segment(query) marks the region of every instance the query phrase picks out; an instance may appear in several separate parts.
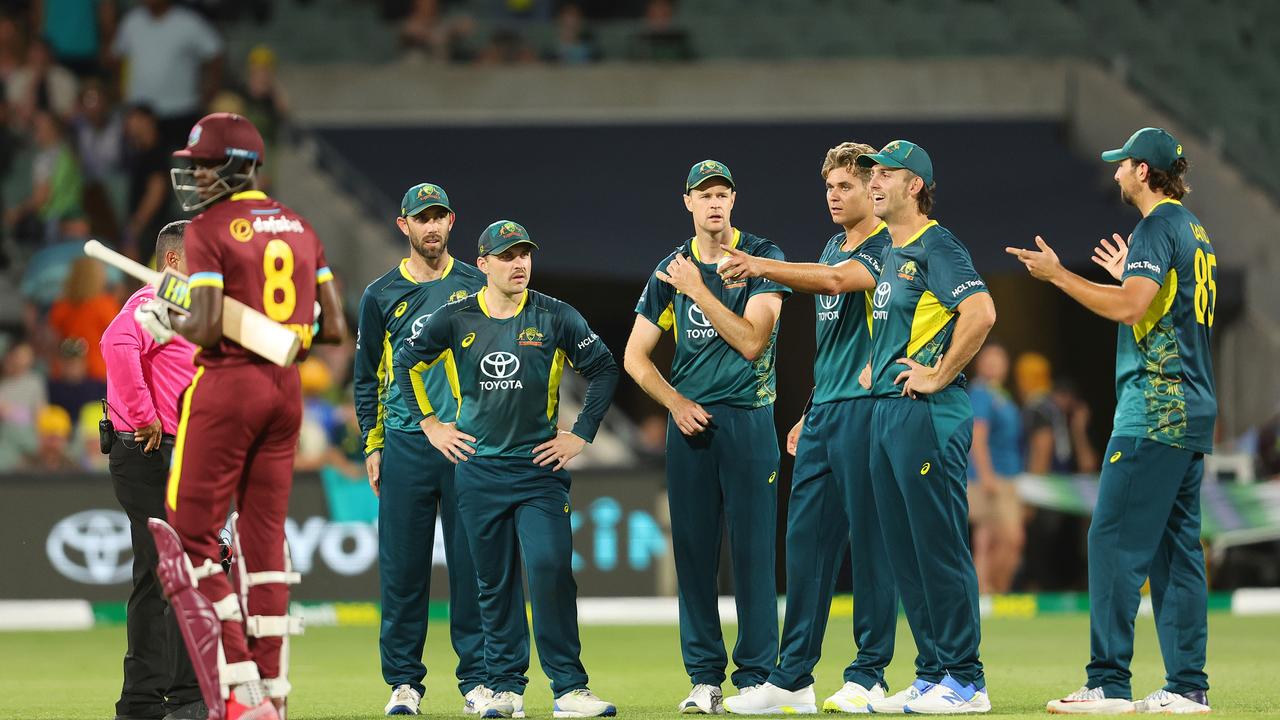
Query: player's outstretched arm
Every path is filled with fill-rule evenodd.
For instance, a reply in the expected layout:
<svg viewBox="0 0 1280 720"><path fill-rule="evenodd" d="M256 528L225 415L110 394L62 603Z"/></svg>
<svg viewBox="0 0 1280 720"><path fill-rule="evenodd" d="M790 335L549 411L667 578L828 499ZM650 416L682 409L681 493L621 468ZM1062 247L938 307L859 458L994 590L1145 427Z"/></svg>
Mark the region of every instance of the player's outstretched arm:
<svg viewBox="0 0 1280 720"><path fill-rule="evenodd" d="M321 308L320 325L319 332L315 338L315 342L327 344L339 344L345 341L347 334L346 320L341 297L335 282L329 281L318 284L317 295Z"/></svg>
<svg viewBox="0 0 1280 720"><path fill-rule="evenodd" d="M736 248L727 249L728 257L717 270L725 281L760 277L785 285L795 290L812 294L835 295L850 292L867 290L875 287L876 279L863 263L850 259L833 266L816 263L795 263L764 257L753 256Z"/></svg>
<svg viewBox="0 0 1280 720"><path fill-rule="evenodd" d="M662 375L652 360L652 354L664 330L642 315L638 314L624 352L624 369L647 394L666 408L683 434L691 436L704 431L713 417L698 404L680 394Z"/></svg>
<svg viewBox="0 0 1280 720"><path fill-rule="evenodd" d="M216 286L210 285L190 286L190 314L186 316L174 316L172 322L174 330L193 343L204 348L212 348L222 340L222 322L223 288L220 283ZM198 281L193 274L193 283Z"/></svg>
<svg viewBox="0 0 1280 720"><path fill-rule="evenodd" d="M1023 263L1033 277L1053 284L1089 310L1107 319L1133 326L1144 316L1160 287L1160 283L1148 277L1136 276L1127 277L1120 286L1106 285L1092 282L1068 270L1062 266L1057 255L1041 236L1036 236L1035 241L1039 250L1007 247L1006 252L1014 256Z"/></svg>

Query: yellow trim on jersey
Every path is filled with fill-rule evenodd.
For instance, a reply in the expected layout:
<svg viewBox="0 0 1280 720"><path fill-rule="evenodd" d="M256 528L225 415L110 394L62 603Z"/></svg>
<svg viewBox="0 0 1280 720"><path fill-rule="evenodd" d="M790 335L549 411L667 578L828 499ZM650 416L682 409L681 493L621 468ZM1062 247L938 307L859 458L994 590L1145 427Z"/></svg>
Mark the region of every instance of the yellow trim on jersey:
<svg viewBox="0 0 1280 720"><path fill-rule="evenodd" d="M896 247L905 247L916 241L930 228L938 225L937 220L930 220L927 224L905 241L902 245Z"/></svg>
<svg viewBox="0 0 1280 720"><path fill-rule="evenodd" d="M410 259L404 258L400 261L399 268L402 277L415 285L420 284L412 275L408 270L407 265ZM454 258L450 256L444 271L438 280L441 280L448 276L454 267Z"/></svg>
<svg viewBox="0 0 1280 720"><path fill-rule="evenodd" d="M483 313L488 317L493 318L487 306L485 299L486 287L477 292L477 298L479 306ZM528 291L526 290L522 295L513 317L520 315L524 308L528 298Z"/></svg>
<svg viewBox="0 0 1280 720"><path fill-rule="evenodd" d="M695 259L699 262L703 262L697 248L696 237L690 241L690 250ZM729 248L733 249L737 248L740 240L740 230L734 227L733 236Z"/></svg>
<svg viewBox="0 0 1280 720"><path fill-rule="evenodd" d="M865 306L865 315L868 335L872 337L873 331L873 290L863 291Z"/></svg>
<svg viewBox="0 0 1280 720"><path fill-rule="evenodd" d="M265 192L258 190L250 190L234 193L230 198L231 201L247 200L265 200L269 198Z"/></svg>
<svg viewBox="0 0 1280 720"><path fill-rule="evenodd" d="M459 416L462 402L460 387L455 360L452 349L444 351L429 363L421 361L410 370L410 378L416 401L421 412L427 416L435 414L426 391L423 374L444 359L446 378L456 402Z"/></svg>
<svg viewBox="0 0 1280 720"><path fill-rule="evenodd" d="M947 309L932 292L926 290L921 296L917 303L912 322L906 357L912 357L940 332L954 316L954 312Z"/></svg>
<svg viewBox="0 0 1280 720"><path fill-rule="evenodd" d="M660 315L657 324L663 331L674 329L675 320L675 316L672 303L669 303Z"/></svg>
<svg viewBox="0 0 1280 720"><path fill-rule="evenodd" d="M168 508L176 512L186 435L189 422L192 401L195 389L205 370L205 366L199 366L196 371L190 384L184 394L182 410L177 430L166 494Z"/></svg>
<svg viewBox="0 0 1280 720"><path fill-rule="evenodd" d="M1141 341L1169 311L1174 301L1177 291L1178 277L1175 269L1171 269L1165 276L1162 286L1152 301L1142 319L1132 327L1135 341Z"/></svg>
<svg viewBox="0 0 1280 720"><path fill-rule="evenodd" d="M547 407L547 419L554 423L558 412L558 392L567 358L567 354L561 349L557 348L553 357L549 373Z"/></svg>
<svg viewBox="0 0 1280 720"><path fill-rule="evenodd" d="M1182 206L1182 203L1178 200L1171 198L1167 197L1154 204L1151 210L1154 211L1154 209L1164 204L1173 204L1177 205Z"/></svg>
<svg viewBox="0 0 1280 720"><path fill-rule="evenodd" d="M852 249L846 252L855 252L865 244L869 240L883 231L887 229L887 223L884 221L880 221L878 225ZM843 243L841 243L841 248L843 248Z"/></svg>
<svg viewBox="0 0 1280 720"><path fill-rule="evenodd" d="M366 455L376 450L383 449L385 442L385 425L384 420L386 412L384 397L392 376L392 360L393 352L390 342L390 331L385 331L382 356L380 358L376 373L378 379L377 404L376 418L375 423L367 435L364 451Z"/></svg>

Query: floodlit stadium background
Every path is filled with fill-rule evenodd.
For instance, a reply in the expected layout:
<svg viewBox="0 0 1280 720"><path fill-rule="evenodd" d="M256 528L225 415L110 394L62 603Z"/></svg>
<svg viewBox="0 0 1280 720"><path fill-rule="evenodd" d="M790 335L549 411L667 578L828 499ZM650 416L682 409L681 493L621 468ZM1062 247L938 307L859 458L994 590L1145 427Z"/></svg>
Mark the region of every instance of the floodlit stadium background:
<svg viewBox="0 0 1280 720"><path fill-rule="evenodd" d="M1142 125L1166 126L1181 140L1191 161L1189 206L1205 222L1219 257L1215 352L1221 418L1204 506L1215 612L1279 611L1275 592L1237 590L1280 587L1280 372L1280 250L1273 233L1280 224L1280 3L1092 0L585 0L566 9L553 0L212 0L192 4L208 20L191 34L199 108L245 112L265 131L270 192L311 220L322 237L353 316L363 286L399 261L407 246L393 224L402 191L420 180L445 186L459 215L450 250L471 263L478 231L499 217L520 221L539 244L532 286L579 307L619 360L642 284L659 259L691 233L680 195L688 165L711 156L731 166L739 186L733 224L776 241L792 259L813 260L832 233L818 170L826 149L843 141L914 140L930 150L937 171L936 218L966 242L995 299L1000 319L992 335L1014 355L1039 352L1088 409L1088 437L1101 449L1114 405L1114 328L1026 275L1002 250L1044 234L1070 267L1102 280L1088 256L1099 238L1131 230L1139 216L1123 204L1098 150L1115 147ZM144 44L121 42L132 8L85 0L68 17L41 17L39 2L0 3L0 73L6 102L0 114L0 204L5 210L0 256L0 480L5 508L0 627L79 627L120 622L129 572L128 530L105 479L105 458L96 452L94 334L52 322L53 308L78 294L117 303L134 288L128 280L77 264L78 247L91 235L145 259L157 226L180 217L166 184L162 208L145 214L146 190L190 125L180 108L141 118L129 94L130 73L156 62ZM624 378L600 439L575 465L575 557L586 622L674 621L674 578L665 529L660 409ZM295 591L314 625L376 620L376 505L364 479L350 398L351 346L321 349L302 368L308 403L289 535L305 582ZM1081 613L1085 586L1084 534L1097 476L1020 477L1022 495L1034 511L1016 597L985 600L988 614ZM785 302L779 344L777 421L780 437L797 418L812 386L813 318L809 297ZM566 382L562 421L571 422L583 386ZM442 567L432 592L445 597Z"/></svg>

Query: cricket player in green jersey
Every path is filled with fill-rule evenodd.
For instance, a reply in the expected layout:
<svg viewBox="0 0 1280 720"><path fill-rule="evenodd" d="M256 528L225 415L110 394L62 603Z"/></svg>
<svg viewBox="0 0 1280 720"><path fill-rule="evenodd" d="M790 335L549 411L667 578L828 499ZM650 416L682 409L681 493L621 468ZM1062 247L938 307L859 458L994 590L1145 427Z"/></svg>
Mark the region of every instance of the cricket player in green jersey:
<svg viewBox="0 0 1280 720"><path fill-rule="evenodd" d="M1086 714L1146 712L1173 714L1210 712L1205 669L1207 636L1207 585L1201 543L1200 489L1206 453L1211 453L1217 409L1210 342L1216 302L1216 258L1211 240L1198 218L1180 203L1189 190L1185 178L1188 163L1180 143L1163 128L1143 128L1132 135L1122 148L1101 153L1102 160L1119 164L1114 175L1124 201L1142 214L1127 246L1119 234L1095 250L1095 262L1104 266L1121 285L1093 283L1065 269L1043 238L1036 237L1037 250L1008 248L1036 278L1052 283L1092 312L1119 323L1116 362L1117 403L1112 434L1103 461L1099 492L1088 536L1091 650L1085 687L1047 705L1051 713ZM1166 686L1132 703L1130 666L1141 586L1148 577L1158 637L1166 671Z"/></svg>
<svg viewBox="0 0 1280 720"><path fill-rule="evenodd" d="M792 263L753 256L735 249L718 271L726 281L760 277L815 295L817 353L814 362L814 392L807 409L787 436L787 449L796 459L788 508L786 543L787 599L778 664L760 690L725 700L726 710L736 714L817 713L812 672L820 657L833 592L847 545L852 545L855 659L844 671L844 685L821 705L827 712L867 712L869 702L885 697L884 670L892 658L897 616L897 595L871 488L869 445L874 397L857 382L860 371L870 354L871 293L880 274L882 257L890 242L887 226L873 213L868 186L871 170L856 165L857 156L876 152L871 146L847 142L829 150L821 167L831 219L843 228L826 242L818 263Z"/></svg>
<svg viewBox="0 0 1280 720"><path fill-rule="evenodd" d="M977 580L968 539L967 471L974 418L961 371L978 351L995 321L995 308L983 279L977 273L967 250L953 234L930 218L935 186L932 161L924 149L908 140L891 141L877 154L859 156L858 164L872 169L870 189L875 214L886 222L892 239L872 301L872 344L869 377L871 393L877 400L872 417L871 469L875 500L897 586L917 646L916 681L900 692L869 704L874 712L935 714L984 713L991 708L979 655L981 632Z"/></svg>
<svg viewBox="0 0 1280 720"><path fill-rule="evenodd" d="M455 217L444 189L428 182L410 187L402 199L397 225L409 240L410 255L367 287L361 299L354 369L354 400L364 442L369 483L379 498L379 570L382 616L379 645L384 680L392 687L392 696L384 710L388 715L417 714L423 693L426 670L422 660L427 624L436 518L441 517L449 579L451 640L459 661L456 671L465 711L475 713L476 701L486 696L482 635L474 567L458 514L453 478L455 468L428 445L416 423L395 381L392 364L394 349L423 326L431 314L446 303L472 294L484 286L484 276L477 268L452 258L447 246ZM443 367L426 372L423 380L440 400L441 412L455 413Z"/></svg>
<svg viewBox="0 0 1280 720"><path fill-rule="evenodd" d="M494 696L479 709L483 717L522 716L530 653L520 563L523 558L540 661L555 696L554 717L614 716L617 708L592 694L581 662L576 606L577 589L571 569L570 477L563 467L594 438L612 398L619 374L613 356L575 308L528 288L534 244L521 224L500 220L486 228L478 243L478 264L488 284L476 294L442 307L396 351L393 367L402 393L417 397L415 416L432 445L457 466L454 478L460 513L477 570L487 681ZM566 364L589 380L582 410L571 431L558 429L559 387ZM457 409L453 415L440 416L447 402L409 370L423 370L443 365Z"/></svg>
<svg viewBox="0 0 1280 720"><path fill-rule="evenodd" d="M766 682L777 660L778 636L775 577L776 487L779 453L773 414L776 381L774 361L778 317L787 287L761 278L722 281L715 268L732 247L756 256L785 259L780 249L769 241L733 228L730 218L736 195L732 174L722 162L707 160L693 165L686 178L684 202L693 219L695 235L661 261L640 297L624 360L627 373L652 397L670 410L666 447L667 485L678 586L682 656L694 688L678 708L683 713L718 713L723 709L721 688L727 664L717 604L717 580L722 533L727 520L738 616L738 640L735 646L733 684L745 692ZM657 369L650 355L667 329L676 337L670 383Z"/></svg>

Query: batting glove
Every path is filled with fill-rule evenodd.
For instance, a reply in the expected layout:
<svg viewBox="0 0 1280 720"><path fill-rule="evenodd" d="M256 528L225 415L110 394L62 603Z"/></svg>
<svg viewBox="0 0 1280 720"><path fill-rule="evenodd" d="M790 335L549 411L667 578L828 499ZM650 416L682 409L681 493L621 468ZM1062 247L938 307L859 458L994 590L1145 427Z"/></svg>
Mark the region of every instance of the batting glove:
<svg viewBox="0 0 1280 720"><path fill-rule="evenodd" d="M134 318L143 329L159 344L166 344L174 337L175 333L172 327L168 308L159 302L153 301L148 301L137 308L134 313Z"/></svg>

